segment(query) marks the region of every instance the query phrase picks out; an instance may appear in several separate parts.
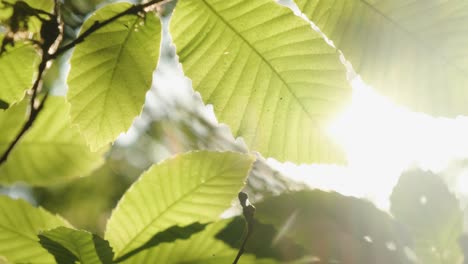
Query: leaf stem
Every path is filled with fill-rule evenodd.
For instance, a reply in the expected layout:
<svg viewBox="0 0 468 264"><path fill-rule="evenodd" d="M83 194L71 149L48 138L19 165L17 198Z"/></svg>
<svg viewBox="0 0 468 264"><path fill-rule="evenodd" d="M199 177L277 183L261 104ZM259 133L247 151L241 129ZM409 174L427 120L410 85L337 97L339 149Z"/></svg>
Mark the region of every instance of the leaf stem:
<svg viewBox="0 0 468 264"><path fill-rule="evenodd" d="M238 198L243 209L243 215L246 221L246 234L241 245L234 261L233 264L237 264L240 258L244 252L245 250L245 246L248 240L253 232L255 207L248 201L248 196L245 192L241 192L238 194Z"/></svg>

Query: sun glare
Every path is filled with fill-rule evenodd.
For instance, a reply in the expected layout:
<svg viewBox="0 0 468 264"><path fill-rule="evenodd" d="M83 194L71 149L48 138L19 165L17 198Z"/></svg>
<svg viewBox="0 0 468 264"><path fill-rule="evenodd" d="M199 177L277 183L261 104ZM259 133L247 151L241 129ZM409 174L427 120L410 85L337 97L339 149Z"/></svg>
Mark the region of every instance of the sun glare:
<svg viewBox="0 0 468 264"><path fill-rule="evenodd" d="M330 123L329 132L332 138L342 146L348 157L348 164L344 166L322 165L296 165L289 163L280 163L274 160L269 160L270 164L291 178L305 182L314 187L329 190L334 190L346 195L350 195L367 198L375 202L377 206L383 209L388 209L391 191L397 182L401 172L414 166L435 172L439 172L447 167L451 161L468 158L468 118L447 119L441 118L435 118L419 113L412 112L395 104L385 97L378 95L372 88L365 85L360 78L355 78L352 83L353 91L353 97L350 106L337 119ZM468 192L468 188L456 188L462 191ZM465 181L459 181L459 185Z"/></svg>

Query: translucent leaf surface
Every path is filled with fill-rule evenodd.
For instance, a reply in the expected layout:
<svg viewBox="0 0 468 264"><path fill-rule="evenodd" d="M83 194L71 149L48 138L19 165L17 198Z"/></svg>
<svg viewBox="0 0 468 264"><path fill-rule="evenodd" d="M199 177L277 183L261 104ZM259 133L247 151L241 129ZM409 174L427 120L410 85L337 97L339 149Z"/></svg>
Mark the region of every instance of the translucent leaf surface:
<svg viewBox="0 0 468 264"><path fill-rule="evenodd" d="M85 41L76 47L71 58L71 68L68 80L69 87L68 98L71 105L72 122L78 126L93 151L116 139L119 134L126 131L131 125L134 118L141 112L147 90L151 87L152 75L159 58L161 27L159 19L153 12L149 12L144 18L136 15L130 15L124 16L87 37ZM85 30L97 21L101 21L125 10L131 6L127 3L119 3L106 6L95 13L85 22L81 31Z"/></svg>
<svg viewBox="0 0 468 264"><path fill-rule="evenodd" d="M0 100L10 105L11 105L21 100L25 96L25 91L31 88L34 81L34 77L37 70L37 66L40 61L40 57L32 45L21 43L16 43L14 47L8 47L6 51L0 57ZM0 44L1 42L4 36L0 36Z"/></svg>
<svg viewBox="0 0 468 264"><path fill-rule="evenodd" d="M84 176L103 163L103 157L104 149L97 152L91 152L76 128L71 126L69 119L69 107L63 97L49 97L32 127L24 136L15 147L8 158L7 162L0 166L0 184L12 184L16 182L24 182L35 185L42 185L54 183L75 177ZM4 151L23 124L26 111L26 104L20 104L0 113L0 127L7 127L7 133L0 133L0 150Z"/></svg>
<svg viewBox="0 0 468 264"><path fill-rule="evenodd" d="M111 244L117 258L143 245L156 234L174 225L185 226L194 222L206 223L217 219L223 211L227 209L241 188L253 162L253 158L248 155L232 152L215 152L201 151L182 154L153 166L146 172L141 177L125 194L112 214L107 226L105 237Z"/></svg>
<svg viewBox="0 0 468 264"><path fill-rule="evenodd" d="M413 110L426 112L434 115L453 116L461 114L468 115L468 89L468 59L468 37L465 33L468 26L468 2L462 0L448 1L436 1L418 0L414 1L396 0L376 0L372 1L356 0L294 0L302 11L326 34L351 62L355 70L362 76L365 81L383 94L388 96L397 102L407 106Z"/></svg>
<svg viewBox="0 0 468 264"><path fill-rule="evenodd" d="M40 244L52 254L55 256L57 263L73 263L78 262L82 264L112 264L113 253L107 241L104 240L98 236L83 230L76 230L64 227L58 227L58 228L44 232L39 235L40 240Z"/></svg>
<svg viewBox="0 0 468 264"><path fill-rule="evenodd" d="M26 202L22 200L13 200L5 196L0 195L0 256L4 256L9 261L13 263L54 263L54 259L39 243L38 234L43 231L60 226L68 226L68 224L62 219L49 213L41 208L34 208Z"/></svg>
<svg viewBox="0 0 468 264"><path fill-rule="evenodd" d="M443 181L439 176L429 172L419 171L411 171L403 174L393 192L391 198L391 210L396 219L405 224L414 237L415 251L422 263L432 264L439 263L461 263L462 254L458 244L458 240L463 231L463 213L460 208L460 204L455 195L451 193Z"/></svg>
<svg viewBox="0 0 468 264"><path fill-rule="evenodd" d="M238 250L232 248L220 240L215 238L216 234L222 230L231 220L224 220L208 225L204 231L195 234L186 240L178 240L172 243L167 243L145 251L121 263L131 264L148 263L187 264L209 264L232 263L236 255ZM251 264L255 263L262 264L272 264L276 262L270 260L263 260L257 259L253 256L245 253L240 259L239 264ZM237 235L241 236L242 232Z"/></svg>
<svg viewBox="0 0 468 264"><path fill-rule="evenodd" d="M343 161L343 156L325 134L322 123L337 111L349 97L351 91L346 80L345 69L341 63L337 51L328 45L320 35L312 29L308 23L295 15L288 9L270 0L260 0L256 1L242 0L227 1L219 0L182 0L177 3L170 25L171 32L183 70L192 81L194 89L200 92L205 103L212 104L219 120L229 125L235 136L242 136L251 149L260 151L264 156L301 163L306 162L334 163Z"/></svg>

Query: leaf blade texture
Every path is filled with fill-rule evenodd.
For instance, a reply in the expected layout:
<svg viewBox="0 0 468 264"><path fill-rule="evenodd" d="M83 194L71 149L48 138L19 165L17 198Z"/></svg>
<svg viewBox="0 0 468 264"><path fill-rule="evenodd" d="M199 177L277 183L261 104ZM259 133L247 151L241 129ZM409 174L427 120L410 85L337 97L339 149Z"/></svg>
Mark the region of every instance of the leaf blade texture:
<svg viewBox="0 0 468 264"><path fill-rule="evenodd" d="M159 19L153 12L148 12L144 18L137 15L126 15L98 30L86 38L86 40L75 48L71 60L71 69L67 81L70 89L66 97L71 105L71 112L72 122L78 126L93 151L115 140L120 133L127 131L135 117L140 114L144 103L146 93L151 86L153 72L158 61L161 35L161 25ZM82 32L98 21L102 21L130 7L128 3L109 4L95 12L83 25Z"/></svg>
<svg viewBox="0 0 468 264"><path fill-rule="evenodd" d="M54 263L54 257L41 247L37 236L39 232L60 226L70 226L67 222L61 218L48 212L41 208L35 208L23 200L15 200L0 194L0 256L4 256L12 263Z"/></svg>
<svg viewBox="0 0 468 264"><path fill-rule="evenodd" d="M243 0L229 1L207 0L183 0L178 2L170 23L170 28L179 58L185 73L192 81L194 89L199 92L206 104L212 104L219 121L229 125L234 136L242 136L249 147L260 152L267 157L273 157L282 161L288 160L299 163L342 163L345 157L324 131L324 122L339 111L349 97L351 90L346 79L346 70L339 59L339 54L304 20L296 16L288 9L268 0L250 1Z"/></svg>
<svg viewBox="0 0 468 264"><path fill-rule="evenodd" d="M32 45L24 43L15 43L15 47L8 47L4 53L0 57L0 81L0 100L10 105L17 103L24 97L26 90L30 89L34 82L34 78L37 73L37 67L40 61L40 56ZM1 42L4 36L0 36L0 44Z"/></svg>

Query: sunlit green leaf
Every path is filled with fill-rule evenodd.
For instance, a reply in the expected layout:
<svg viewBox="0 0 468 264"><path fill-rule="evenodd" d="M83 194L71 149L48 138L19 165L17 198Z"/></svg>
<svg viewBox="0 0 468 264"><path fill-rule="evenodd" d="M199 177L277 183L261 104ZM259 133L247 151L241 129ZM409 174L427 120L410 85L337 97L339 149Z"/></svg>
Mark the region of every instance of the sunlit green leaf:
<svg viewBox="0 0 468 264"><path fill-rule="evenodd" d="M72 229L64 227L59 227L52 230L42 232L39 236L40 240L40 244L52 254L55 256L57 263L74 263L78 261L83 264L112 264L113 252L109 245L109 243L98 236L86 231Z"/></svg>
<svg viewBox="0 0 468 264"><path fill-rule="evenodd" d="M195 234L186 240L178 240L172 243L167 243L151 249L147 250L121 263L132 264L149 263L186 264L211 264L232 263L237 254L238 250L230 247L220 240L215 239L215 235L223 229L231 220L224 220L208 225L204 231ZM274 261L257 259L253 256L245 253L240 259L239 264L271 264L275 263ZM242 237L242 232L237 235Z"/></svg>
<svg viewBox="0 0 468 264"><path fill-rule="evenodd" d="M241 188L253 162L253 158L249 155L232 152L219 152L199 151L179 155L154 166L144 173L136 183L125 194L114 211L108 223L105 237L111 244L117 258L143 245L156 234L174 225L184 226L196 222L205 223L218 219L221 213L229 207L230 202L234 199Z"/></svg>
<svg viewBox="0 0 468 264"><path fill-rule="evenodd" d="M468 54L468 37L465 33L468 23L468 5L466 1L435 1L419 0L415 1L395 0L365 1L359 0L294 0L302 11L326 34L351 62L355 70L362 76L365 81L383 94L412 109L436 115L451 116L468 113L468 105L466 101L468 97L468 62L465 58Z"/></svg>
<svg viewBox="0 0 468 264"><path fill-rule="evenodd" d="M389 215L375 208L370 202L351 197L343 196L337 193L314 190L282 194L276 197L269 198L263 202L257 204L256 218L261 222L267 224L273 224L279 231L278 237L284 236L301 244L308 253L317 257L325 263L336 261L340 263L367 264L384 264L409 263L405 256L404 247L410 243L400 227L391 219Z"/></svg>
<svg viewBox="0 0 468 264"><path fill-rule="evenodd" d="M71 105L71 112L72 122L78 125L81 132L85 137L92 150L98 149L104 145L115 140L119 134L126 131L131 125L134 118L141 112L147 90L151 87L152 74L156 67L159 56L161 27L159 19L153 12L148 12L144 18L136 15L130 15L124 16L87 37L85 41L76 47L71 58L71 68L68 80L69 87L68 98ZM85 22L81 31L85 30L98 21L102 21L130 7L129 3L119 3L106 6L95 13Z"/></svg>
<svg viewBox="0 0 468 264"><path fill-rule="evenodd" d="M34 208L26 202L22 200L13 200L5 196L0 196L0 256L3 256L13 263L54 263L54 259L39 243L38 234L43 231L60 226L68 226L69 224L61 218L51 214L41 208Z"/></svg>
<svg viewBox="0 0 468 264"><path fill-rule="evenodd" d="M11 105L21 100L25 96L25 91L31 88L34 81L35 73L37 70L37 66L40 60L40 56L32 45L23 43L16 43L14 47L7 47L6 51L0 57L0 100L1 100ZM3 37L0 33L0 44L3 38Z"/></svg>
<svg viewBox="0 0 468 264"><path fill-rule="evenodd" d="M219 120L229 125L235 136L241 136L252 149L260 151L265 156L297 162L343 162L343 155L325 134L323 122L337 111L349 97L351 91L346 80L345 69L341 63L337 51L328 45L320 35L312 29L308 23L296 16L288 9L277 4L270 0L259 0L255 1L243 0L226 1L222 0L179 0L171 20L170 28L180 61L187 76L192 79L193 88L200 92L205 103L212 104Z"/></svg>
<svg viewBox="0 0 468 264"><path fill-rule="evenodd" d="M0 166L0 184L12 184L16 182L25 182L35 185L44 185L80 176L84 176L102 163L104 149L97 152L91 152L75 127L71 126L69 119L69 107L63 97L49 97L32 127L18 143L10 154L7 161ZM0 150L4 151L23 124L26 107L25 103L19 105L0 113L0 127L6 128L7 134L0 133Z"/></svg>
<svg viewBox="0 0 468 264"><path fill-rule="evenodd" d="M415 251L422 263L432 264L433 263L457 263L463 257L458 244L458 240L463 230L463 214L460 209L460 205L455 195L451 193L441 178L434 174L429 172L417 171L411 171L403 174L393 192L391 198L391 210L396 219L405 224L414 237L415 243Z"/></svg>

